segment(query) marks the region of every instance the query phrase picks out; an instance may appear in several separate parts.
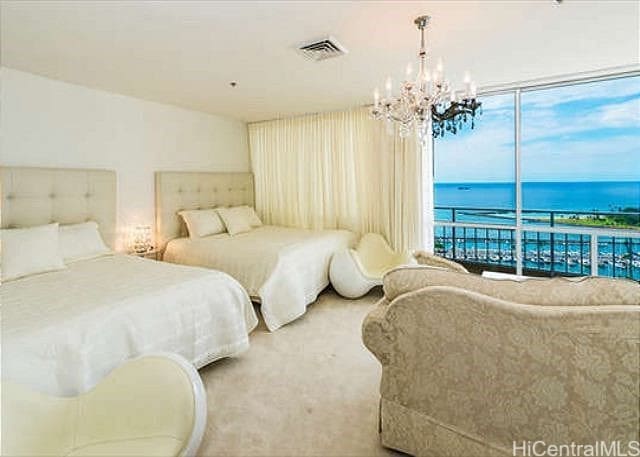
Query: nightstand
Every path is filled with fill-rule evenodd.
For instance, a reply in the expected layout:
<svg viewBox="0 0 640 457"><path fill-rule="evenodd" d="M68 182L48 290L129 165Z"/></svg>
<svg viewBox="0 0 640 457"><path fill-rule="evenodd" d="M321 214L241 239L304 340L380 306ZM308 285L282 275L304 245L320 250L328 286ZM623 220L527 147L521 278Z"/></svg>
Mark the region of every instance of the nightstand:
<svg viewBox="0 0 640 457"><path fill-rule="evenodd" d="M154 248L148 251L139 253L137 252L133 252L133 251L129 253L131 255L138 256L138 257L150 259L158 261L162 259L162 250Z"/></svg>

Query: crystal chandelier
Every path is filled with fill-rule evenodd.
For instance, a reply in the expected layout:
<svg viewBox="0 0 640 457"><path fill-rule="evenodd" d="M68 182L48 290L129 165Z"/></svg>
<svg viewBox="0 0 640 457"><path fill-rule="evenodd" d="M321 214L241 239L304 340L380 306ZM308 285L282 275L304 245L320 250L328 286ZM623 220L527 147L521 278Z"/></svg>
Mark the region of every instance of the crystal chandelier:
<svg viewBox="0 0 640 457"><path fill-rule="evenodd" d="M476 86L467 72L464 78L464 91L456 92L444 77L442 60L439 60L433 74L426 68L425 29L430 20L430 16L419 16L414 22L420 31L419 71L415 81L411 81L412 69L411 63L407 66L406 79L401 86L399 95L394 97L392 93L392 81L390 77L385 81L386 97L381 100L379 90L374 90L374 105L370 113L375 119L385 120L391 128L394 122L398 124L400 137L407 137L415 130L421 139L424 139L431 123L433 137L443 137L446 131L455 134L465 124L469 122L474 129L476 113L481 114L481 103L476 100Z"/></svg>

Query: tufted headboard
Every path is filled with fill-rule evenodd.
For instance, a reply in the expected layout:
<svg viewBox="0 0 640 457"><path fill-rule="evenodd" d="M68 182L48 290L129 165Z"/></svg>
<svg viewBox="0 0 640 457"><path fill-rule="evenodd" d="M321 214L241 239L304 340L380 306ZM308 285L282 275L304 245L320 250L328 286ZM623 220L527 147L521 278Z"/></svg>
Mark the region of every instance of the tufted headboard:
<svg viewBox="0 0 640 457"><path fill-rule="evenodd" d="M169 240L182 236L186 236L186 232L178 212L187 209L202 209L220 206L254 205L254 193L253 174L249 172L156 172L155 179L157 244L159 248L163 249Z"/></svg>
<svg viewBox="0 0 640 457"><path fill-rule="evenodd" d="M116 172L109 170L18 167L0 167L0 183L2 190L1 228L25 227L56 222L63 224L79 223L92 220L98 223L101 235L108 246L115 250L116 232Z"/></svg>

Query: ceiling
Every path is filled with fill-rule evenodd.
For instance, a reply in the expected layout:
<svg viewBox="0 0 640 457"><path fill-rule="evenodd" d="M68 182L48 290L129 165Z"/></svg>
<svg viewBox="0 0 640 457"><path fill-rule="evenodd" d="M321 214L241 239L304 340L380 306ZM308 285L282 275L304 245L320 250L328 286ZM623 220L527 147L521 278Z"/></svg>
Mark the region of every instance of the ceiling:
<svg viewBox="0 0 640 457"><path fill-rule="evenodd" d="M559 4L552 0L378 2L348 1L291 2L287 1L168 1L158 2L126 1L19 1L1 2L1 65L82 85L250 121L345 108L370 102L373 87L381 86L387 74L400 78L408 61L415 59L419 37L412 21L417 15L430 14L432 19L427 38L431 56L443 56L447 74L452 80L461 81L465 70L470 70L479 87L639 63L640 1L601 1L565 0ZM294 51L297 44L328 35L336 37L350 52L345 56L320 62L307 61ZM237 81L237 88L230 87L229 81Z"/></svg>

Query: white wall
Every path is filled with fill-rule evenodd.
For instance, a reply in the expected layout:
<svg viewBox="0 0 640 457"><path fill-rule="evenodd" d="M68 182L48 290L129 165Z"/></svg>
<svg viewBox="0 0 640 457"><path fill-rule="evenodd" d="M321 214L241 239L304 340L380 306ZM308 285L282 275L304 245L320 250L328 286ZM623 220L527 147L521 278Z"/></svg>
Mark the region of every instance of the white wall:
<svg viewBox="0 0 640 457"><path fill-rule="evenodd" d="M154 225L154 170L250 171L246 123L240 121L74 85L3 67L0 72L1 84L1 115L0 163L9 166L31 166L115 169L118 177L118 209L119 231L124 236L128 227L139 224Z"/></svg>

